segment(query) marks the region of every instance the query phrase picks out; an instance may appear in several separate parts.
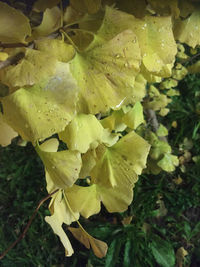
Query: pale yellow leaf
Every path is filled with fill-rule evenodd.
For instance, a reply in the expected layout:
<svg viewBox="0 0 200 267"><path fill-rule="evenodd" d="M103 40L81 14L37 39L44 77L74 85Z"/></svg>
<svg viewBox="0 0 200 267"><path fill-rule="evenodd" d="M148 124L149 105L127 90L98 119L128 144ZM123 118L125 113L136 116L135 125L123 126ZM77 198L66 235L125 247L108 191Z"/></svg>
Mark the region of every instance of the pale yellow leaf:
<svg viewBox="0 0 200 267"><path fill-rule="evenodd" d="M16 132L5 122L3 118L3 114L1 112L0 114L0 145L3 146L8 146L11 142L11 141L14 137L18 136L17 132Z"/></svg>

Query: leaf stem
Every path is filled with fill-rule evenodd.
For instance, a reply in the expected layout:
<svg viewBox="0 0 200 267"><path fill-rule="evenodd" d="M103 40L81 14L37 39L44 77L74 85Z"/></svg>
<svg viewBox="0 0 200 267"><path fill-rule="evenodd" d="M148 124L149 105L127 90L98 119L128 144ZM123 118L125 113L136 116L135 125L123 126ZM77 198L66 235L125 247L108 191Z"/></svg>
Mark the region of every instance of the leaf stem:
<svg viewBox="0 0 200 267"><path fill-rule="evenodd" d="M77 51L78 52L80 52L79 48L78 48L69 36L66 32L61 29L60 28L60 33L62 33L68 40L71 44Z"/></svg>
<svg viewBox="0 0 200 267"><path fill-rule="evenodd" d="M77 220L72 209L71 208L68 201L67 197L63 191L64 198L69 209L72 215L77 223L81 229L83 231L88 235L89 235L84 229L80 222L78 221L80 220Z"/></svg>
<svg viewBox="0 0 200 267"><path fill-rule="evenodd" d="M10 245L0 256L0 260L2 260L11 249L24 238L32 222L37 214L38 211L42 204L58 191L60 189L56 189L56 190L49 194L39 202L37 207L31 217L26 226L24 230L21 234L17 239L17 240Z"/></svg>

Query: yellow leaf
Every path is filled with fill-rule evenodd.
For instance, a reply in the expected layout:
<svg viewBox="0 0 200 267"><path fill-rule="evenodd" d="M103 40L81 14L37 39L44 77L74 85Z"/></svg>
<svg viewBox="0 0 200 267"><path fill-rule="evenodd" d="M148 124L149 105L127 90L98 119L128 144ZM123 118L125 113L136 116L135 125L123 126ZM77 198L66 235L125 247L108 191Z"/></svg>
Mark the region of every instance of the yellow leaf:
<svg viewBox="0 0 200 267"><path fill-rule="evenodd" d="M71 231L71 232L75 238L81 242L85 247L89 249L91 247L94 253L98 258L102 258L105 257L108 248L106 243L97 239L94 238L82 229L80 228L76 228L68 227L68 230Z"/></svg>
<svg viewBox="0 0 200 267"><path fill-rule="evenodd" d="M48 8L50 9L57 5L60 1L61 0L38 0L36 1L35 1L33 6L33 10L37 12L43 12Z"/></svg>
<svg viewBox="0 0 200 267"><path fill-rule="evenodd" d="M127 97L132 95L134 84L136 74L139 72L140 58L140 50L135 36L130 29L122 32L109 41L107 42L96 37L87 50L81 53L77 53L74 59L70 63L72 73L78 82L78 85L81 87L80 98L82 109L85 113L89 112L93 114L100 112L105 112L111 108L115 109L119 109Z"/></svg>
<svg viewBox="0 0 200 267"><path fill-rule="evenodd" d="M58 132L63 131L67 124L71 121L75 114L76 106L76 101L78 90L79 90L75 81L70 72L68 63L63 63L59 62L56 66L56 75L52 77L49 81L44 83L44 85L37 85L27 88L22 88L10 95L3 98L2 101L5 119L13 129L19 133L24 140L34 142L37 140L43 140L48 137L49 137Z"/></svg>
<svg viewBox="0 0 200 267"><path fill-rule="evenodd" d="M96 164L96 151L94 150L90 150L88 151L84 154L82 156L82 166L80 174L80 178L87 178L85 177L90 176L90 173L93 168Z"/></svg>
<svg viewBox="0 0 200 267"><path fill-rule="evenodd" d="M33 85L42 81L48 78L54 74L55 73L56 65L56 59L47 53L27 48L26 50L25 48L25 55L23 59L16 65L9 66L1 70L0 74L0 78L3 83L11 87L22 87L26 85Z"/></svg>
<svg viewBox="0 0 200 267"><path fill-rule="evenodd" d="M126 125L123 121L124 113L122 109L115 111L113 111L111 115L105 118L100 121L104 128L106 128L110 130L110 131L115 130L117 132L123 131L125 130L127 126Z"/></svg>
<svg viewBox="0 0 200 267"><path fill-rule="evenodd" d="M147 4L145 0L128 0L120 1L122 0L117 0L116 3L116 7L120 10L134 15L135 17L140 18L144 17L146 12L146 6Z"/></svg>
<svg viewBox="0 0 200 267"><path fill-rule="evenodd" d="M168 131L166 127L163 126L165 125L160 124L158 130L156 132L157 135L160 136L167 136L168 135Z"/></svg>
<svg viewBox="0 0 200 267"><path fill-rule="evenodd" d="M125 136L118 141L113 147L107 148L101 145L97 149L97 164L91 172L92 182L106 187L115 187L121 180L125 184L132 186L137 180L137 175L141 173L143 168L145 168L146 160L150 147L148 143L141 137L133 132L131 132Z"/></svg>
<svg viewBox="0 0 200 267"><path fill-rule="evenodd" d="M31 35L31 28L29 23L29 19L21 12L11 7L5 3L1 2L0 3L0 42L9 43L25 43L25 40L26 36Z"/></svg>
<svg viewBox="0 0 200 267"><path fill-rule="evenodd" d="M0 52L0 61L4 61L8 58L8 54L5 52Z"/></svg>
<svg viewBox="0 0 200 267"><path fill-rule="evenodd" d="M14 137L18 136L17 132L16 132L4 121L4 117L2 113L0 113L0 145L3 146L8 146L11 142L11 141Z"/></svg>
<svg viewBox="0 0 200 267"><path fill-rule="evenodd" d="M77 150L82 153L88 152L89 148L96 148L98 145L102 140L103 136L103 132L104 130L101 124L94 115L90 114L86 115L87 114L79 114L71 121L69 125L67 125L64 131L60 133L59 134L60 139L64 141L66 143L70 150Z"/></svg>
<svg viewBox="0 0 200 267"><path fill-rule="evenodd" d="M43 15L43 19L40 25L34 28L33 27L33 32L32 34L33 38L37 38L41 37L46 36L57 30L61 27L61 11L58 7L54 7L50 9L48 8L46 9Z"/></svg>
<svg viewBox="0 0 200 267"><path fill-rule="evenodd" d="M42 161L51 179L57 188L61 188L63 189L67 187L72 186L79 177L79 173L81 168L82 162L80 152L67 150L56 152L48 152L44 150L43 151L41 146L37 145L36 150Z"/></svg>
<svg viewBox="0 0 200 267"><path fill-rule="evenodd" d="M131 222L133 218L133 216L127 216L129 217L124 217L122 221L123 226L124 225L128 225L132 223Z"/></svg>
<svg viewBox="0 0 200 267"><path fill-rule="evenodd" d="M178 0L170 0L166 1L154 0L148 0L148 1L151 6L156 12L157 13L163 16L171 15L176 18L178 18L180 14L180 11L178 7Z"/></svg>
<svg viewBox="0 0 200 267"><path fill-rule="evenodd" d="M80 13L87 13L92 14L97 13L101 6L101 0L70 0L70 4L73 9Z"/></svg>
<svg viewBox="0 0 200 267"><path fill-rule="evenodd" d="M196 9L187 19L183 20L179 19L176 21L175 20L174 33L175 39L181 41L179 42L185 43L193 48L194 48L198 45L200 45L200 10Z"/></svg>
<svg viewBox="0 0 200 267"><path fill-rule="evenodd" d="M70 188L65 189L65 193L70 205L70 206L74 212L78 212L83 216L86 218L90 217L91 215L99 213L101 208L100 203L100 197L96 189L96 185L92 185L87 187L77 186L79 185L74 185Z"/></svg>
<svg viewBox="0 0 200 267"><path fill-rule="evenodd" d="M62 243L65 248L66 253L66 256L71 256L74 252L70 242L67 236L62 227L63 222L64 223L68 225L72 223L74 221L78 220L79 216L79 214L74 212L73 217L62 195L62 191L59 191L55 194L54 194L50 203L49 207L52 214L51 216L47 216L45 217L45 221L50 224L54 232L54 233L58 235Z"/></svg>
<svg viewBox="0 0 200 267"><path fill-rule="evenodd" d="M143 109L142 104L141 106L140 102L136 102L136 103L132 109L125 114L123 118L123 122L130 128L135 130L138 126L144 122Z"/></svg>
<svg viewBox="0 0 200 267"><path fill-rule="evenodd" d="M183 248L185 247L181 247L177 250L176 254L176 258L178 265L178 267L182 267L184 262L185 257L188 255L188 251Z"/></svg>
<svg viewBox="0 0 200 267"><path fill-rule="evenodd" d="M129 29L133 31L137 38L141 49L142 61L147 70L155 74L159 73L166 64L171 64L174 62L177 51L177 47L174 38L172 30L172 26L171 17L167 17L151 16L147 15L142 19L138 19L133 16L123 12L107 7L105 15L104 20L101 27L97 34L103 38L109 39L116 34L124 30Z"/></svg>
<svg viewBox="0 0 200 267"><path fill-rule="evenodd" d="M179 165L179 161L177 157L178 156L176 156L169 154L166 153L161 160L157 163L159 167L163 169L163 170L167 172L171 172L175 170L175 167Z"/></svg>
<svg viewBox="0 0 200 267"><path fill-rule="evenodd" d="M194 74L195 73L199 73L200 71L200 60L198 60L198 61L191 65L187 67L189 73Z"/></svg>
<svg viewBox="0 0 200 267"><path fill-rule="evenodd" d="M70 45L61 40L55 39L44 38L35 41L36 47L39 50L47 53L58 60L59 61L63 62L67 62L71 60L74 56L75 54L75 50L72 45Z"/></svg>

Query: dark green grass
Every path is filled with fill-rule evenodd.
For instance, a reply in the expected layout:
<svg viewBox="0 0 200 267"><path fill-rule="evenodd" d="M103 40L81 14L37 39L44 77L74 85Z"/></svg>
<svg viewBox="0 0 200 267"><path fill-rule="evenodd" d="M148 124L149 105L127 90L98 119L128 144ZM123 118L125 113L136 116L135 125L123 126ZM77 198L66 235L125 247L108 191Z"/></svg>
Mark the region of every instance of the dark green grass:
<svg viewBox="0 0 200 267"><path fill-rule="evenodd" d="M71 258L64 258L64 250L59 240L53 233L50 227L45 223L44 218L48 213L48 202L43 205L24 239L12 250L6 256L1 262L1 266L43 266L81 266L112 266L132 266L136 267L147 266L159 266L160 261L154 251L159 251L171 267L170 262L174 262L176 250L183 246L188 252L184 265L194 267L200 266L200 162L193 162L192 160L185 165L186 172L182 173L179 168L172 174L162 173L158 175L142 175L139 180L134 190L134 201L125 213L117 214L108 214L103 207L100 214L92 217L88 220L82 219L81 222L90 234L108 243L109 247L107 258L101 259L96 258L93 253L85 248L69 234L75 253ZM1 148L0 191L0 250L2 251L15 240L26 224L38 202L46 195L45 183L42 164L30 144L24 148L13 144L6 148ZM180 96L174 97L170 107L171 112L161 121L170 128L169 140L175 154L179 156L184 152L179 148L186 137L194 143L190 151L194 157L200 155L200 117L198 110L200 99L200 80L198 76L192 75L187 77L179 83ZM158 200L160 197L167 210L166 216L159 216L161 211ZM134 216L131 225L122 226L122 219L128 216ZM173 181L179 174L183 180L181 185L176 185ZM175 119L178 124L177 129L171 128L171 124Z"/></svg>

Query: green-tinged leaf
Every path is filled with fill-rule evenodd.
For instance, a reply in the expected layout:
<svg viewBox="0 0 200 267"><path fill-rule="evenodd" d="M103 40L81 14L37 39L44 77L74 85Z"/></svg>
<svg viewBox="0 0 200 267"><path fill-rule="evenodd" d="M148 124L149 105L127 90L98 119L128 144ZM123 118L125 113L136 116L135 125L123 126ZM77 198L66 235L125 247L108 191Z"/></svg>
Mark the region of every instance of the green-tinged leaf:
<svg viewBox="0 0 200 267"><path fill-rule="evenodd" d="M190 46L194 48L198 45L200 45L200 10L197 9L187 18L185 20L177 19L179 20L175 21L174 32L175 39L180 41L181 43L185 43Z"/></svg>
<svg viewBox="0 0 200 267"><path fill-rule="evenodd" d="M54 75L56 70L56 64L57 60L53 57L47 53L38 51L36 50L27 48L26 50L25 48L25 55L23 59L16 65L12 65L5 68L1 70L0 74L0 78L3 83L11 87L22 87L28 85L33 85L42 81Z"/></svg>
<svg viewBox="0 0 200 267"><path fill-rule="evenodd" d="M86 248L90 249L90 247L91 247L94 253L98 258L102 258L106 255L108 247L106 243L97 239L94 238L90 235L84 230L81 228L76 228L68 227L68 230L71 231L71 232L77 240L79 240Z"/></svg>
<svg viewBox="0 0 200 267"><path fill-rule="evenodd" d="M33 6L33 10L37 12L43 12L48 8L50 9L57 5L60 1L61 0L38 0L36 1L35 1Z"/></svg>
<svg viewBox="0 0 200 267"><path fill-rule="evenodd" d="M169 154L166 153L162 159L157 163L159 167L163 169L164 171L171 172L175 170L175 166L178 166L179 165L179 161L177 157L178 156L176 156Z"/></svg>
<svg viewBox="0 0 200 267"><path fill-rule="evenodd" d="M58 132L63 131L67 124L71 121L75 114L76 106L76 101L78 90L79 90L76 83L69 70L69 65L66 63L57 63L56 74L49 81L44 83L44 85L38 85L28 88L22 88L10 95L3 98L2 101L5 119L11 127L21 135L24 140L35 142L37 139L42 140Z"/></svg>
<svg viewBox="0 0 200 267"><path fill-rule="evenodd" d="M8 146L11 142L12 139L18 135L17 132L16 132L4 121L4 117L2 113L0 111L0 145L4 147L4 146Z"/></svg>
<svg viewBox="0 0 200 267"><path fill-rule="evenodd" d="M174 250L169 242L162 239L158 236L153 236L152 244L151 242L150 244L150 248L155 259L158 264L163 267L174 267L175 265L175 255Z"/></svg>
<svg viewBox="0 0 200 267"><path fill-rule="evenodd" d="M121 249L122 243L123 243L121 238L115 238L110 245L108 250L107 257L106 255L105 267L112 267L116 266L116 264L119 259L119 254Z"/></svg>
<svg viewBox="0 0 200 267"><path fill-rule="evenodd" d="M36 47L37 49L41 51L46 52L52 57L54 58L54 57L59 61L63 62L67 62L71 60L74 56L75 54L75 50L72 45L68 44L61 40L55 39L44 38L35 41Z"/></svg>
<svg viewBox="0 0 200 267"><path fill-rule="evenodd" d="M94 114L107 111L111 108L115 109L119 109L127 97L132 95L134 84L136 74L139 72L140 58L140 49L133 31L127 30L120 33L109 41L104 41L97 36L88 48L88 49L81 53L77 53L74 59L70 62L72 74L78 82L78 84L81 88L80 97L80 110Z"/></svg>
<svg viewBox="0 0 200 267"><path fill-rule="evenodd" d="M140 102L136 102L136 103L132 109L125 114L123 118L123 122L130 128L135 130L138 126L144 122L143 109L142 104L141 106Z"/></svg>
<svg viewBox="0 0 200 267"><path fill-rule="evenodd" d="M56 152L47 152L41 149L43 148L38 145L37 144L36 149L36 150L42 161L51 179L55 185L59 188L65 189L67 187L72 186L79 177L79 173L81 168L82 162L80 153L76 151L70 151L68 150Z"/></svg>
<svg viewBox="0 0 200 267"><path fill-rule="evenodd" d="M7 43L20 43L20 42L24 43L25 41L26 36L31 35L31 28L29 23L29 19L21 12L20 11L13 8L6 4L7 3L0 2L0 26L1 24L0 31L0 42Z"/></svg>
<svg viewBox="0 0 200 267"><path fill-rule="evenodd" d="M147 109L151 109L155 111L165 108L171 101L172 100L165 95L163 94L158 95L160 96L155 97L152 101L144 102L144 107Z"/></svg>
<svg viewBox="0 0 200 267"><path fill-rule="evenodd" d="M156 140L152 143L152 147L150 153L151 158L155 160L159 159L163 154L167 153L171 153L171 148L167 142L157 139L158 140Z"/></svg>
<svg viewBox="0 0 200 267"><path fill-rule="evenodd" d="M59 191L55 194L54 194L50 203L49 208L51 212L52 216L47 216L45 217L45 221L50 224L54 232L54 233L58 235L62 243L65 248L65 255L67 256L71 256L74 252L70 242L67 236L62 227L63 222L64 223L69 225L70 224L74 221L78 220L79 216L79 214L74 212L73 217L62 195L62 191Z"/></svg>
<svg viewBox="0 0 200 267"><path fill-rule="evenodd" d="M80 114L75 117L65 129L63 132L59 133L59 135L60 139L64 141L66 143L70 150L77 150L82 153L88 152L87 151L91 148L96 148L101 141L102 141L103 133L104 130L101 124L94 115L90 114L86 115L87 114Z"/></svg>
<svg viewBox="0 0 200 267"><path fill-rule="evenodd" d="M158 136L167 136L168 135L168 131L166 127L164 125L160 124L158 130L156 132Z"/></svg>
<svg viewBox="0 0 200 267"><path fill-rule="evenodd" d="M62 26L61 23L61 10L57 7L56 6L50 9L48 8L44 11L43 18L43 19L40 25L34 28L33 27L33 32L32 34L33 38L37 38L46 36L57 30Z"/></svg>

